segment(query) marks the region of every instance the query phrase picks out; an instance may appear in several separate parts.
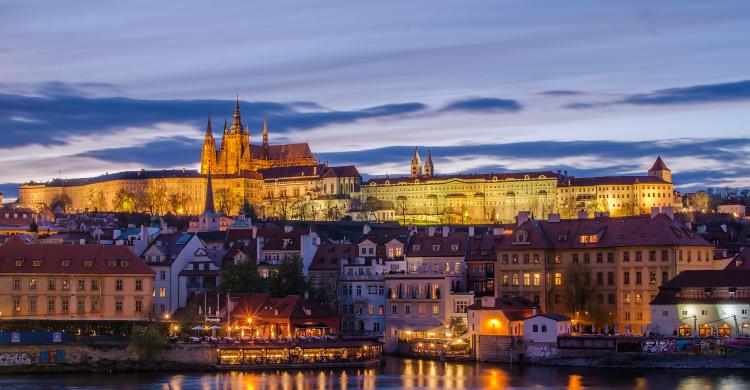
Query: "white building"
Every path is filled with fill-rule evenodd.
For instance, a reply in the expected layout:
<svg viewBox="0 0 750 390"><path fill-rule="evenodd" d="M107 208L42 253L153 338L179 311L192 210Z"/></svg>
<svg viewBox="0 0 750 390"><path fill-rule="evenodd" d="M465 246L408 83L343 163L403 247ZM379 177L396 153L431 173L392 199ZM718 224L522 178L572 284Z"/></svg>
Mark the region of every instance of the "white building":
<svg viewBox="0 0 750 390"><path fill-rule="evenodd" d="M572 329L572 322L570 317L561 314L553 313L547 313L545 314L536 314L523 320L523 336L526 341L537 343L556 343L558 335L566 335L571 333Z"/></svg>

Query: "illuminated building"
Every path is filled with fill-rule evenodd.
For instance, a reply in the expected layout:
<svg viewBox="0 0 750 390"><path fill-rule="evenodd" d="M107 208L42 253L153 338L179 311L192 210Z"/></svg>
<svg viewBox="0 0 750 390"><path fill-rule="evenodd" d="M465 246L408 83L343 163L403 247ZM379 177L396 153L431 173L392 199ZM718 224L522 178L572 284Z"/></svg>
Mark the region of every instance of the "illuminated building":
<svg viewBox="0 0 750 390"><path fill-rule="evenodd" d="M0 247L0 311L3 319L70 320L148 320L152 307L154 272L125 246L101 245L27 244L19 238L14 236Z"/></svg>

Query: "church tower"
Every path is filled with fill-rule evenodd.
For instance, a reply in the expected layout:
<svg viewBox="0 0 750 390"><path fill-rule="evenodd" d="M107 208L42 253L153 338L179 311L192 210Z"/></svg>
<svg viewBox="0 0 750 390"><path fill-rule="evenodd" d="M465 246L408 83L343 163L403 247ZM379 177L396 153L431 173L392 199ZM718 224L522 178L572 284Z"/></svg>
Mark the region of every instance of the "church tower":
<svg viewBox="0 0 750 390"><path fill-rule="evenodd" d="M671 171L666 165L663 161L659 155L656 160L648 172L648 176L657 177L668 183L672 183L672 178Z"/></svg>
<svg viewBox="0 0 750 390"><path fill-rule="evenodd" d="M429 148L428 147L426 160L424 166L424 175L425 177L429 177L433 176L434 172L434 166L431 157L431 153Z"/></svg>
<svg viewBox="0 0 750 390"><path fill-rule="evenodd" d="M209 115L208 122L203 147L201 155L201 174L209 174L211 171L216 169L216 149L215 140L212 133L211 120Z"/></svg>
<svg viewBox="0 0 750 390"><path fill-rule="evenodd" d="M414 152L410 165L410 173L411 177L417 177L422 175L422 165L420 157L418 152L418 148L416 146Z"/></svg>
<svg viewBox="0 0 750 390"><path fill-rule="evenodd" d="M219 216L215 210L211 174L209 173L207 177L204 212L199 217L199 231L213 231L219 229Z"/></svg>

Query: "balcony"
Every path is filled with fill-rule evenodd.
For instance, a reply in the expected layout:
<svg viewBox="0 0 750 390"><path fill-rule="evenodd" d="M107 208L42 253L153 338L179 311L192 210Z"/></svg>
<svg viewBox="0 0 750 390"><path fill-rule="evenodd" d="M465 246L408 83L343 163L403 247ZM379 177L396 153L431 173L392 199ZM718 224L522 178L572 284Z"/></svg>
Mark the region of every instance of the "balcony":
<svg viewBox="0 0 750 390"><path fill-rule="evenodd" d="M349 274L341 275L339 279L343 281L384 281L384 274L358 274Z"/></svg>

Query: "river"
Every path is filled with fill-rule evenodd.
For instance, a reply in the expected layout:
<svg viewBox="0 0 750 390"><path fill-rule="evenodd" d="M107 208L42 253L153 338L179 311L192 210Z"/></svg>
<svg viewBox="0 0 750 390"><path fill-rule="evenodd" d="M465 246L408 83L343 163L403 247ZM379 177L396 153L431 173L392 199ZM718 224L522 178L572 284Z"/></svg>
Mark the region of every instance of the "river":
<svg viewBox="0 0 750 390"><path fill-rule="evenodd" d="M750 389L750 372L723 370L666 370L606 369L528 366L524 367L478 363L442 363L434 361L392 358L387 358L384 367L375 369L322 370L250 372L188 372L184 373L152 372L101 374L82 373L78 374L18 375L0 376L0 389L172 389L176 390L199 389L285 390L290 389L479 389L526 389L530 388L577 389L637 389L641 390L694 389Z"/></svg>

